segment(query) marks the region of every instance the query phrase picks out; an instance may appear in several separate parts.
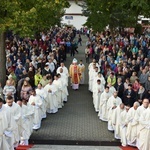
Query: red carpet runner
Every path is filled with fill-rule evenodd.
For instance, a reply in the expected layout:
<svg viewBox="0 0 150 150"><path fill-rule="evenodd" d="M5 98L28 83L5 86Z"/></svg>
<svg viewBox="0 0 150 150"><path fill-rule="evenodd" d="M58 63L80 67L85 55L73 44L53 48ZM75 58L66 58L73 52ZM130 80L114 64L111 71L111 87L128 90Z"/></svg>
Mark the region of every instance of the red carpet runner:
<svg viewBox="0 0 150 150"><path fill-rule="evenodd" d="M32 147L34 146L32 145L26 145L28 146L23 145L19 145L16 149L17 150L28 150Z"/></svg>
<svg viewBox="0 0 150 150"><path fill-rule="evenodd" d="M135 147L129 147L131 146L124 147L120 146L121 149L124 150L139 150Z"/></svg>

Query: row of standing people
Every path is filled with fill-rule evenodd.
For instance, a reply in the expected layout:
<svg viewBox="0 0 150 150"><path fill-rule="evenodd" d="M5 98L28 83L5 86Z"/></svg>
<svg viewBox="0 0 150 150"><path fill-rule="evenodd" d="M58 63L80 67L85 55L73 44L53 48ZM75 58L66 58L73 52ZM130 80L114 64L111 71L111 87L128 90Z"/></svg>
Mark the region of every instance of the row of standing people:
<svg viewBox="0 0 150 150"><path fill-rule="evenodd" d="M149 112L149 92L142 99L141 97L142 101L140 101L136 99L130 103L130 102L126 103L125 101L132 101L129 98L131 93L132 85L128 84L127 88L124 92L124 87L120 92L118 87L117 89L115 85L112 86L108 78L104 79L106 78L101 74L99 64L94 61L94 62L90 63L88 68L89 70L89 89L93 94L93 103L95 110L98 114L98 116L100 120L108 122L108 130L110 131L114 131L114 137L121 140L122 146L128 146L126 145L136 146L141 150L146 150L150 148L150 146L147 142L147 138L149 138L148 134L144 135L147 136L143 138L143 135L150 130L148 130L150 113ZM117 78L117 84L121 85L120 84L121 78ZM121 92L124 96L123 97L119 98L119 96ZM129 91L130 93L126 95ZM127 90L128 92L125 91ZM145 122L146 124L143 123Z"/></svg>
<svg viewBox="0 0 150 150"><path fill-rule="evenodd" d="M64 66L65 67L60 67L57 69L57 73L54 77L54 81L53 79L49 79L48 83L44 86L43 87L41 83L38 83L37 88L29 90L29 99L27 100L23 98L24 99L18 99L15 103L15 100L10 90L5 100L6 105L2 103L4 102L1 98L0 101L0 117L1 115L0 123L2 128L1 129L2 134L1 135L1 143L6 143L4 144L0 144L0 149L3 149L8 150L13 149L18 146L18 144L24 145L28 145L28 141L33 131L33 130L37 130L41 128L41 123L42 119L46 118L46 114L55 113L57 113L59 109L63 107L65 102L67 102L68 92L67 88L68 84L68 75L69 77L68 69ZM28 82L25 77L23 85L25 86L28 85L29 80Z"/></svg>

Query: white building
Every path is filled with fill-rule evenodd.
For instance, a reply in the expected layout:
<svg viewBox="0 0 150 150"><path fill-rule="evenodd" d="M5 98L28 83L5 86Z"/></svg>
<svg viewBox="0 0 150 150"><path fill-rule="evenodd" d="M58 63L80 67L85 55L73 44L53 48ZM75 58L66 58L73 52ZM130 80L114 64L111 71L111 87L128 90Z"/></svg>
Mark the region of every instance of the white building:
<svg viewBox="0 0 150 150"><path fill-rule="evenodd" d="M141 24L150 24L150 18L145 18L145 17L141 15L139 16L138 17L138 23Z"/></svg>
<svg viewBox="0 0 150 150"><path fill-rule="evenodd" d="M76 29L80 29L86 21L87 17L83 16L82 13L82 7L81 7L75 2L70 0L69 3L70 3L70 7L65 10L65 14L62 19L62 22L60 23L68 25L74 25L72 26L76 27ZM77 2L80 3L82 3L82 1Z"/></svg>

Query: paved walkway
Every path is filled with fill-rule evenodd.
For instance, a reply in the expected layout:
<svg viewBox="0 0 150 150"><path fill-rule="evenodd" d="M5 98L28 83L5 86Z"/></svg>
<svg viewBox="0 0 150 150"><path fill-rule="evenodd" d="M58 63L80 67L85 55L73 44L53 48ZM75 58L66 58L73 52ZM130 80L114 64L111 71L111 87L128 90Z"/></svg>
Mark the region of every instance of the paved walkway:
<svg viewBox="0 0 150 150"><path fill-rule="evenodd" d="M107 130L107 123L103 122L102 122L98 119L97 114L94 110L92 102L92 95L88 90L88 76L87 63L86 65L86 76L85 81L86 79L85 85L80 86L80 89L77 91L72 90L70 86L69 89L69 94L68 101L63 108L59 110L57 114L48 114L47 118L46 119L42 121L42 126L40 130L34 132L31 137L31 143L47 144L51 142L52 140L54 145L58 142L55 141L91 141L95 142L104 141L115 142L115 140L113 134ZM83 46L79 46L79 52L80 53L75 56L78 60L82 59L84 64L85 64L84 51L87 38L83 37ZM66 66L68 66L71 64L73 57L68 56ZM98 145L103 145L102 143L98 143ZM60 142L59 143L64 145L65 144ZM70 143L65 143L67 145Z"/></svg>
<svg viewBox="0 0 150 150"><path fill-rule="evenodd" d="M103 146L64 146L60 145L62 146L54 145L41 145L43 146L39 145L37 145L30 149L31 150L122 150L118 147L108 147L106 146L107 147Z"/></svg>

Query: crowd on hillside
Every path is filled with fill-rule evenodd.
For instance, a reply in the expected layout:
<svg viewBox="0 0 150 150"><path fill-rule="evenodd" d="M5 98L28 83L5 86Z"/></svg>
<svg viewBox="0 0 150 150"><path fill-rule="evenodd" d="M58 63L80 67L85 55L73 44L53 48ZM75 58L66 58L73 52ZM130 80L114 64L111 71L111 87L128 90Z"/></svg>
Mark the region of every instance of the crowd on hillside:
<svg viewBox="0 0 150 150"><path fill-rule="evenodd" d="M116 34L117 35L112 36L110 32L108 31L105 32L93 34L92 31L86 45L85 54L86 62L89 63L89 89L93 94L93 103L95 110L98 114L100 120L108 122L108 130L114 131L114 137L121 140L122 146L128 146L126 145L137 146L141 150L146 150L150 149L150 145L148 139L150 139L149 133L150 133L150 81L150 39L145 35L136 35L133 33L129 33L125 32ZM92 59L94 60L90 63L88 62Z"/></svg>
<svg viewBox="0 0 150 150"><path fill-rule="evenodd" d="M12 32L7 33L6 46L6 65L7 77L6 84L3 88L0 83L0 119L4 120L0 123L1 130L0 131L0 138L2 134L2 138L0 140L0 149L5 150L12 150L20 144L23 145L28 145L28 141L33 131L40 129L42 119L45 118L47 113L57 113L60 108L62 108L67 101L68 93L68 89L67 91L69 73L67 68L64 64L67 58L67 52L69 56L74 56L77 51L78 43L81 44L81 38L80 34L76 37L76 28L63 28L55 27L46 32L41 32L38 38L34 39L26 38L21 38L18 36L11 33Z"/></svg>

